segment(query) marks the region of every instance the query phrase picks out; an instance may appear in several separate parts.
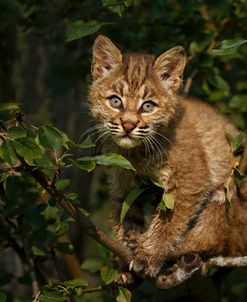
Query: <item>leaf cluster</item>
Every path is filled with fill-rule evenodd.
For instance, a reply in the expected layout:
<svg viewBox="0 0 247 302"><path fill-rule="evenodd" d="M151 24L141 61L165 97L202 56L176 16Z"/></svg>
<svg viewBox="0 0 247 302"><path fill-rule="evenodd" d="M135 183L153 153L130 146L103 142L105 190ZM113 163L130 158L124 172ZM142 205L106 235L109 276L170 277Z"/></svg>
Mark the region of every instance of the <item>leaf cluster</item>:
<svg viewBox="0 0 247 302"><path fill-rule="evenodd" d="M0 249L12 248L21 260L28 268L26 272L28 277L26 282L35 282L28 273L34 270L38 276L37 266L43 267L47 262L56 262L56 256L58 252L63 254L74 255L75 251L72 243L66 239L72 222L72 218L59 209L57 201L60 196L75 204L76 208L85 213L76 193L65 193L66 189L69 185L69 180L61 177L63 171L73 165L83 170L90 172L98 165L103 165L135 170L131 163L119 154L112 153L95 156L87 156L76 158L72 150L91 148L95 146L89 137L81 144L77 144L68 138L66 134L57 128L47 124L36 127L25 123L21 109L18 105L9 103L0 105L0 208ZM36 293L35 301L65 301L72 295L81 296L83 292L87 290L87 281L83 279L74 279L70 281L50 281L43 276L48 284L44 286L40 292ZM103 262L108 262L108 256L105 256L104 261L96 262L89 259L81 266L95 273L100 270L99 266L103 266ZM106 285L111 284L118 271L105 273L106 268L101 270L101 276ZM125 289L119 289L119 295L125 295ZM8 284L9 280L3 280L1 285ZM122 298L118 301L130 301ZM9 279L16 279L13 275Z"/></svg>

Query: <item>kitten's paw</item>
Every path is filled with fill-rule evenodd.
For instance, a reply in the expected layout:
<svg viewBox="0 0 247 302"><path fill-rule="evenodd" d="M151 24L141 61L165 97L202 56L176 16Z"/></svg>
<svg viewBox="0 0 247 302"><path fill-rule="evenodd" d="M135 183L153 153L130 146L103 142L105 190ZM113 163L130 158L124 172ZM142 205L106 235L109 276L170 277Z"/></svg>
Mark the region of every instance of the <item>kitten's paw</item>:
<svg viewBox="0 0 247 302"><path fill-rule="evenodd" d="M129 266L129 271L134 270L132 271L143 273L143 274L151 277L155 277L159 272L162 265L163 264L158 261L158 258L155 252L155 247L151 250L147 249L145 245L145 241L143 240L142 236L137 237L135 234L130 234L128 242L128 246L131 250L133 254L133 258Z"/></svg>
<svg viewBox="0 0 247 302"><path fill-rule="evenodd" d="M132 258L134 259L130 262L129 269L131 272L132 270L136 272L141 273L145 276L154 277L156 277L160 271L161 265L156 262L153 262L147 259L145 260L142 258L136 257L138 258Z"/></svg>

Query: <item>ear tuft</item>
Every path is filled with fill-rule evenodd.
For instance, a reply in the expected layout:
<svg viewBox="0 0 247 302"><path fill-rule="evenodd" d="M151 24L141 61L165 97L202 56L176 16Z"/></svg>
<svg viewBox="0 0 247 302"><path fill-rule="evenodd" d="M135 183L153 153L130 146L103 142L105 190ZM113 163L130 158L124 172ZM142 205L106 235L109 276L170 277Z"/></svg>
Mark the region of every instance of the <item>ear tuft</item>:
<svg viewBox="0 0 247 302"><path fill-rule="evenodd" d="M156 60L154 64L154 68L157 73L161 78L164 83L167 87L169 89L173 90L174 92L178 90L180 86L184 68L186 63L186 54L184 48L180 46L177 46L165 52L159 56Z"/></svg>
<svg viewBox="0 0 247 302"><path fill-rule="evenodd" d="M93 46L93 58L92 67L91 69L93 77L96 79L100 77L104 76L111 70L119 64L121 64L122 60L122 56L120 50L114 45L110 39L102 35L99 35L96 39Z"/></svg>

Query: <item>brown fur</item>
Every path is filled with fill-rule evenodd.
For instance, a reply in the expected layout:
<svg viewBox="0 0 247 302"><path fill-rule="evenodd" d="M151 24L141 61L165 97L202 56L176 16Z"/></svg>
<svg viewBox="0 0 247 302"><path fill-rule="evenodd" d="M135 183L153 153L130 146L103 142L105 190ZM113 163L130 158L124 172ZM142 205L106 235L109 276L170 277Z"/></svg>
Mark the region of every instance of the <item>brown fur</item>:
<svg viewBox="0 0 247 302"><path fill-rule="evenodd" d="M152 56L137 54L123 54L107 37L99 36L94 43L92 71L94 80L91 86L89 98L92 112L105 134L104 143L106 151L120 153L130 160L136 169L136 173L118 168L110 168L109 173L111 199L113 203L112 220L119 240L126 240L133 253L133 266L136 271L143 270L147 275L156 276L165 261L190 252L196 252L202 255L247 255L247 217L246 188L243 188L242 201L234 194L231 208L227 208L224 203L224 183L231 173L232 157L230 147L225 137L225 131L234 135L238 133L234 126L205 103L192 99L184 99L177 95L186 61L183 47L176 47L164 53L156 59ZM134 203L125 220L124 224L120 227L119 216L122 202L131 189L140 186L137 175L147 175L159 181L175 200L174 211L156 212L148 228L144 228L143 210L139 203ZM112 108L109 101L114 94L124 102L121 108ZM143 113L143 102L153 100L156 105L153 112Z"/></svg>

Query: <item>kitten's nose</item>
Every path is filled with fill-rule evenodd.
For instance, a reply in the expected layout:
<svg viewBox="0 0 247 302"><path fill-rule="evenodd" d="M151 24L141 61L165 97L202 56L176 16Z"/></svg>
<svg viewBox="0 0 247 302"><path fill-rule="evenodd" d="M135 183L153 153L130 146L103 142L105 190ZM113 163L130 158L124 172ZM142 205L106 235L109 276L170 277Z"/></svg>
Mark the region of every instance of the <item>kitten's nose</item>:
<svg viewBox="0 0 247 302"><path fill-rule="evenodd" d="M126 122L122 122L122 127L124 128L125 132L129 134L136 126L133 122L129 121L124 121Z"/></svg>

